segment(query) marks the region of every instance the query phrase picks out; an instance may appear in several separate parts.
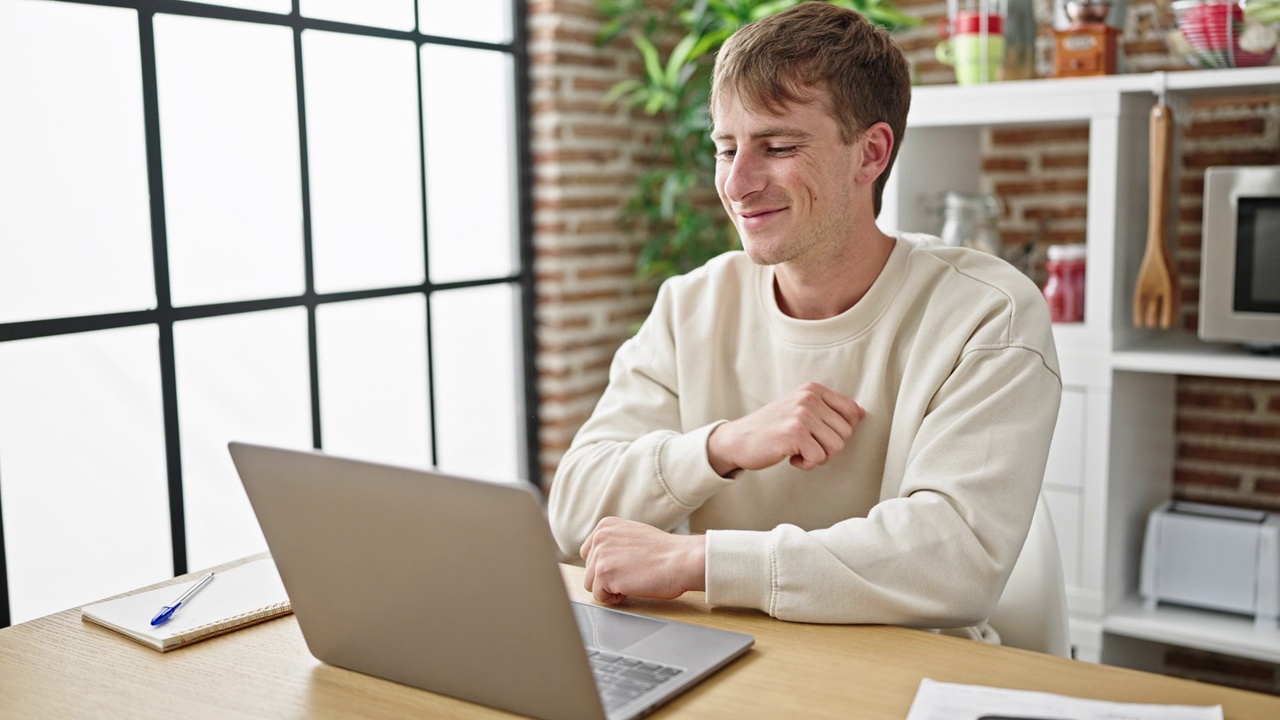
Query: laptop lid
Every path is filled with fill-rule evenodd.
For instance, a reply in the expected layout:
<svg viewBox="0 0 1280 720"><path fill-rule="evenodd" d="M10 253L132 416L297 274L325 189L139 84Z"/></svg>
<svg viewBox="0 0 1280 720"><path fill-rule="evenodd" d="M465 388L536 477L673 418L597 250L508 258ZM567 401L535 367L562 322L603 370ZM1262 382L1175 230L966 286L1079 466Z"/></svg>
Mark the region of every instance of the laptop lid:
<svg viewBox="0 0 1280 720"><path fill-rule="evenodd" d="M533 717L595 720L606 716L584 649L584 635L606 651L621 652L681 668L676 680L607 714L610 719L638 717L745 651L753 642L749 636L569 602L556 561L556 549L535 491L529 485L496 483L296 451L231 442L230 452L284 583L308 648L317 659L338 666Z"/></svg>

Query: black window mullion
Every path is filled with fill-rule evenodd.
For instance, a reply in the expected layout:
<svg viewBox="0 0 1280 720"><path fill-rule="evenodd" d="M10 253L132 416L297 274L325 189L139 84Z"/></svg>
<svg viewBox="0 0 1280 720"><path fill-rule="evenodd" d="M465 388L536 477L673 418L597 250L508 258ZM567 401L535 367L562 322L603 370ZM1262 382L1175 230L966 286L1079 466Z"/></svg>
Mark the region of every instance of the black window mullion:
<svg viewBox="0 0 1280 720"><path fill-rule="evenodd" d="M310 389L313 448L322 448L319 375L317 319L316 321L317 297L315 290L313 245L312 240L312 221L310 207L309 163L302 42L302 26L300 22L294 22L293 33L299 143L302 222L303 236L305 287L303 298L307 310ZM299 19L299 0L293 0L293 17Z"/></svg>
<svg viewBox="0 0 1280 720"><path fill-rule="evenodd" d="M437 288L431 283L427 195L427 185L425 131L425 109L426 99L423 88L422 49L423 44L420 40L415 43L415 63L417 79L420 185L424 285L426 349L428 401L428 426L430 438L430 461L432 466L439 466L436 382L431 308L433 290ZM421 29L417 6L415 2L415 28Z"/></svg>
<svg viewBox="0 0 1280 720"><path fill-rule="evenodd" d="M170 290L158 102L158 88L155 59L154 12L140 9L138 14L148 180L156 305L156 321L159 332L159 353L168 483L168 492L173 568L175 576L186 573L188 569L183 481L176 381L176 365L173 333L174 317Z"/></svg>
<svg viewBox="0 0 1280 720"><path fill-rule="evenodd" d="M9 606L9 594L3 522L3 511L2 492L0 492L0 628L8 627L11 623L11 618ZM0 490L3 483L0 477Z"/></svg>
<svg viewBox="0 0 1280 720"><path fill-rule="evenodd" d="M518 244L520 268L522 372L525 414L523 423L524 441L518 449L525 466L528 480L538 487L542 486L540 458L538 375L535 356L537 347L535 306L536 296L533 271L534 255L532 239L532 164L530 147L529 68L526 18L522 0L511 0L512 38L515 81L515 136L517 187Z"/></svg>

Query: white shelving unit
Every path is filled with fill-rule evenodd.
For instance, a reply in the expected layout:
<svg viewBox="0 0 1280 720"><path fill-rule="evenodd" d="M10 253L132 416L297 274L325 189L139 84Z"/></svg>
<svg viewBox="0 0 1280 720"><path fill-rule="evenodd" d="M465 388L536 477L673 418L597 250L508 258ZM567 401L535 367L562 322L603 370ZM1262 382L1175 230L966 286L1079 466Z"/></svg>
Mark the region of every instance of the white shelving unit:
<svg viewBox="0 0 1280 720"><path fill-rule="evenodd" d="M1136 330L1130 321L1133 288L1145 243L1147 225L1149 112L1161 91L1173 100L1194 95L1248 95L1280 93L1280 67L1024 81L971 86L922 87L915 89L906 138L886 189L880 223L884 229L929 230L938 222L929 213L933 199L946 190L980 191L982 133L996 127L1081 123L1089 126L1086 305L1085 322L1055 325L1054 333L1064 380L1064 395L1044 487L1062 547L1071 616L1071 634L1078 658L1151 668L1159 664L1134 651L1149 645L1153 657L1163 645L1176 645L1280 663L1280 632L1255 629L1246 617L1182 608L1144 609L1136 595L1141 546L1147 513L1172 494L1176 374L1280 380L1280 358L1253 356L1240 347L1200 342L1191 332Z"/></svg>

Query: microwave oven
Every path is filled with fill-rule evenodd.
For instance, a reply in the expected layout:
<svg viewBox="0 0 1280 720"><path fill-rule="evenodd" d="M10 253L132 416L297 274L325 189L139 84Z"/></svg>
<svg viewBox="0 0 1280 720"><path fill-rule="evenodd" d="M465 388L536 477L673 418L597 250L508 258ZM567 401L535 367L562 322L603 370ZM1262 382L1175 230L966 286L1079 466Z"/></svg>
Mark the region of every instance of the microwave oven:
<svg viewBox="0 0 1280 720"><path fill-rule="evenodd" d="M1204 190L1199 316L1199 337L1204 340L1238 342L1260 352L1280 348L1280 166L1219 166L1206 169Z"/></svg>

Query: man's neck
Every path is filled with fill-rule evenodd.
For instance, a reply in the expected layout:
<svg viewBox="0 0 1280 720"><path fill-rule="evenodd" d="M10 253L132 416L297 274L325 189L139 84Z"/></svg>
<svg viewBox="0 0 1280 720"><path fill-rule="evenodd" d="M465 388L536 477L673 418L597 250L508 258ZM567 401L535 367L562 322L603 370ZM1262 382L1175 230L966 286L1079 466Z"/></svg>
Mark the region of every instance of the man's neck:
<svg viewBox="0 0 1280 720"><path fill-rule="evenodd" d="M865 295L885 266L896 242L893 238L876 229L863 240L850 243L831 256L807 263L785 263L775 266L775 295L780 311L791 317L807 320L826 319L840 314L852 307Z"/></svg>

